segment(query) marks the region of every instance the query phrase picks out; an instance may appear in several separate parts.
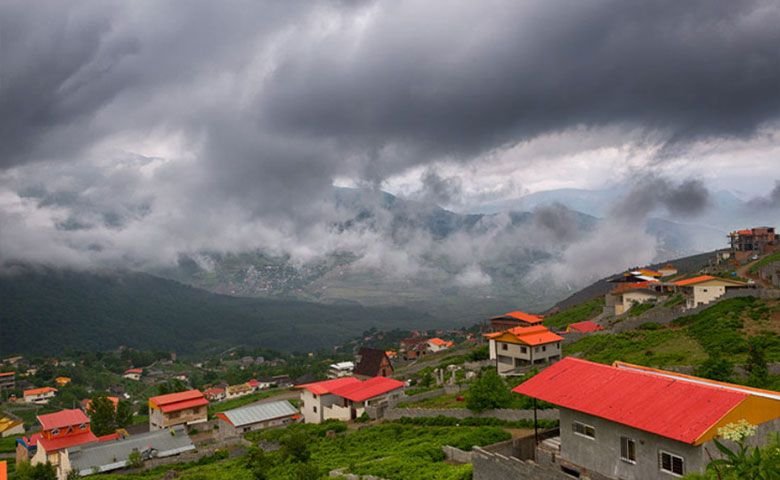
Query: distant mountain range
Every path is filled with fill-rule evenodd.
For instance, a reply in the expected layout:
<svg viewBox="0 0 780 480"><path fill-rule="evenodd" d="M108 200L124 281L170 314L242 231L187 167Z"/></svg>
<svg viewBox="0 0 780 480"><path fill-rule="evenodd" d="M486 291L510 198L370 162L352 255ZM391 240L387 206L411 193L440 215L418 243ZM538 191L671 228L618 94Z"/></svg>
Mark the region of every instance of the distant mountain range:
<svg viewBox="0 0 780 480"><path fill-rule="evenodd" d="M447 323L422 313L401 307L366 307L358 305L326 305L301 301L234 297L214 294L151 275L124 271L86 272L18 267L16 274L0 275L0 358L16 353L31 354L56 354L68 350L107 350L125 346L147 350L176 351L183 353L218 351L237 345L261 346L281 351L307 352L340 344L371 328L437 328Z"/></svg>
<svg viewBox="0 0 780 480"><path fill-rule="evenodd" d="M348 250L338 251L304 264L297 263L285 256L272 256L262 250L232 254L209 252L181 258L178 267L151 272L221 294L256 297L286 297L326 303L355 302L366 305L405 305L438 317L466 322L508 308L522 307L529 310L544 310L582 285L556 285L528 276L538 267L555 258L570 245L587 236L601 221L598 217L626 191L621 189L594 191L568 189L539 193L495 206L495 211L467 214L456 213L435 206L397 197L387 193L359 189L339 188L334 190L335 204L346 213L343 221L334 224L333 229L341 233L370 232L381 244L377 249L389 258L397 256L414 263L414 271L408 274L391 275L392 265L366 263L367 254ZM659 218L649 218L645 226L646 232L658 240L657 260L681 257L725 246L726 229L702 224L687 224ZM724 193L716 198L718 205L728 205L731 212L741 200Z"/></svg>

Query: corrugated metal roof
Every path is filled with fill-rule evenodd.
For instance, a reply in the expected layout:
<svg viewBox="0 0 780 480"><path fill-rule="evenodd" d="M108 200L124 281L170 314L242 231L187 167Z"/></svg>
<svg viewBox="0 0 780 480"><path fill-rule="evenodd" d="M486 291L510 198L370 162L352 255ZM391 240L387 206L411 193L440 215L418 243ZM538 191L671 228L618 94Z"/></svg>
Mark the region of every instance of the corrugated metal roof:
<svg viewBox="0 0 780 480"><path fill-rule="evenodd" d="M317 382L300 385L296 387L308 390L314 394L318 394L321 395L330 393L334 389L347 385L360 382L361 381L354 377L344 377L335 379Z"/></svg>
<svg viewBox="0 0 780 480"><path fill-rule="evenodd" d="M298 410L287 401L277 401L275 402L259 404L226 411L221 413L236 427L239 427L278 418L290 416L297 414Z"/></svg>
<svg viewBox="0 0 780 480"><path fill-rule="evenodd" d="M69 456L72 468L78 471L83 475L93 473L94 471L103 472L126 466L129 455L135 450L142 452L149 449L157 450L157 457L165 457L195 449L193 444L184 427L178 426L170 430L161 430L132 436L116 441L99 443L68 449Z"/></svg>
<svg viewBox="0 0 780 480"><path fill-rule="evenodd" d="M570 357L566 357L515 388L514 392L536 398L558 406L578 411L686 443L692 444L727 413L747 398L747 394L641 372L594 363Z"/></svg>
<svg viewBox="0 0 780 480"><path fill-rule="evenodd" d="M155 405L160 406L183 401L203 398L203 394L198 390L191 390L162 395L149 398L149 401L154 403Z"/></svg>

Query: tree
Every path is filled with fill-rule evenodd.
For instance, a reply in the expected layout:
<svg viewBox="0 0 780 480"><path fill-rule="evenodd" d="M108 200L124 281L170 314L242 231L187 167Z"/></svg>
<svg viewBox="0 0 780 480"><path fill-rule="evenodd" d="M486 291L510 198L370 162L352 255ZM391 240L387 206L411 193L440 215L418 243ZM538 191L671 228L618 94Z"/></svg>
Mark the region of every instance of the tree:
<svg viewBox="0 0 780 480"><path fill-rule="evenodd" d="M702 377L718 381L729 382L732 380L734 364L724 358L718 358L710 356L697 368L696 375Z"/></svg>
<svg viewBox="0 0 780 480"><path fill-rule="evenodd" d="M322 478L322 475L318 467L315 464L303 463L297 466L293 472L293 480L318 480Z"/></svg>
<svg viewBox="0 0 780 480"><path fill-rule="evenodd" d="M50 462L36 464L34 466L27 462L22 462L16 465L16 480L57 480L57 475L55 467Z"/></svg>
<svg viewBox="0 0 780 480"><path fill-rule="evenodd" d="M766 344L763 337L751 337L748 342L748 361L745 367L749 375L747 381L748 385L755 387L766 387L769 380L769 373L765 355Z"/></svg>
<svg viewBox="0 0 780 480"><path fill-rule="evenodd" d="M708 465L706 475L692 475L685 478L704 478L724 480L740 480L744 479L759 480L777 479L777 472L780 472L780 435L774 434L763 448L759 447L749 447L747 439L756 433L756 427L745 420L740 420L718 429L719 438L713 440L716 447L721 454L721 458L713 458ZM723 441L726 440L734 443L736 448L729 448Z"/></svg>
<svg viewBox="0 0 780 480"><path fill-rule="evenodd" d="M105 396L97 396L91 401L87 411L90 418L91 428L95 435L100 436L115 432L116 428L115 420L116 414L115 407L112 401Z"/></svg>
<svg viewBox="0 0 780 480"><path fill-rule="evenodd" d="M307 462L309 459L311 454L308 447L309 439L305 433L300 431L293 431L281 439L281 443L283 455L295 462Z"/></svg>
<svg viewBox="0 0 780 480"><path fill-rule="evenodd" d="M115 416L115 424L116 428L125 428L131 424L133 415L134 414L132 404L129 402L123 401L119 401L116 411Z"/></svg>
<svg viewBox="0 0 780 480"><path fill-rule="evenodd" d="M512 402L512 393L504 380L499 376L495 370L491 369L483 373L469 389L466 396L466 405L470 410L479 412L490 409L503 408L508 408Z"/></svg>
<svg viewBox="0 0 780 480"><path fill-rule="evenodd" d="M246 466L252 473L255 480L268 480L267 472L270 466L270 462L264 451L256 446L252 445L247 451L246 460Z"/></svg>
<svg viewBox="0 0 780 480"><path fill-rule="evenodd" d="M128 457L128 462L131 468L140 468L143 464L143 458L141 454L138 450L133 450Z"/></svg>

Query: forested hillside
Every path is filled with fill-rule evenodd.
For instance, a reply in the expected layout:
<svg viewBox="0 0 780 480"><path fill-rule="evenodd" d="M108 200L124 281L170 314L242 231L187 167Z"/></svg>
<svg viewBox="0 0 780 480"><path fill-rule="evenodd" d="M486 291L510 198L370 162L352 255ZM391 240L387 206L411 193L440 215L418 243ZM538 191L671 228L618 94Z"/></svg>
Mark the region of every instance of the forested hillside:
<svg viewBox="0 0 780 480"><path fill-rule="evenodd" d="M146 274L125 272L89 273L43 269L25 270L19 273L0 276L0 357L16 353L57 353L67 349L104 350L124 345L144 349L174 350L184 352L214 350L229 346L247 344L287 351L308 351L333 345L355 336L371 327L435 327L435 319L404 308L363 307L358 305L324 305L291 300L248 299L218 295Z"/></svg>

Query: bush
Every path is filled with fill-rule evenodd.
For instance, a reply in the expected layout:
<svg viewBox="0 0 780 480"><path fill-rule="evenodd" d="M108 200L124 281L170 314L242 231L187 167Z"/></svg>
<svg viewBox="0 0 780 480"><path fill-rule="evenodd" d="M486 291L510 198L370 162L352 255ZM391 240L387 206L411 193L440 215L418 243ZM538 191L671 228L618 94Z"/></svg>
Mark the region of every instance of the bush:
<svg viewBox="0 0 780 480"><path fill-rule="evenodd" d="M466 396L466 405L470 410L479 412L490 409L507 408L512 404L512 393L504 380L497 374L495 370L491 369L484 372L469 389Z"/></svg>

